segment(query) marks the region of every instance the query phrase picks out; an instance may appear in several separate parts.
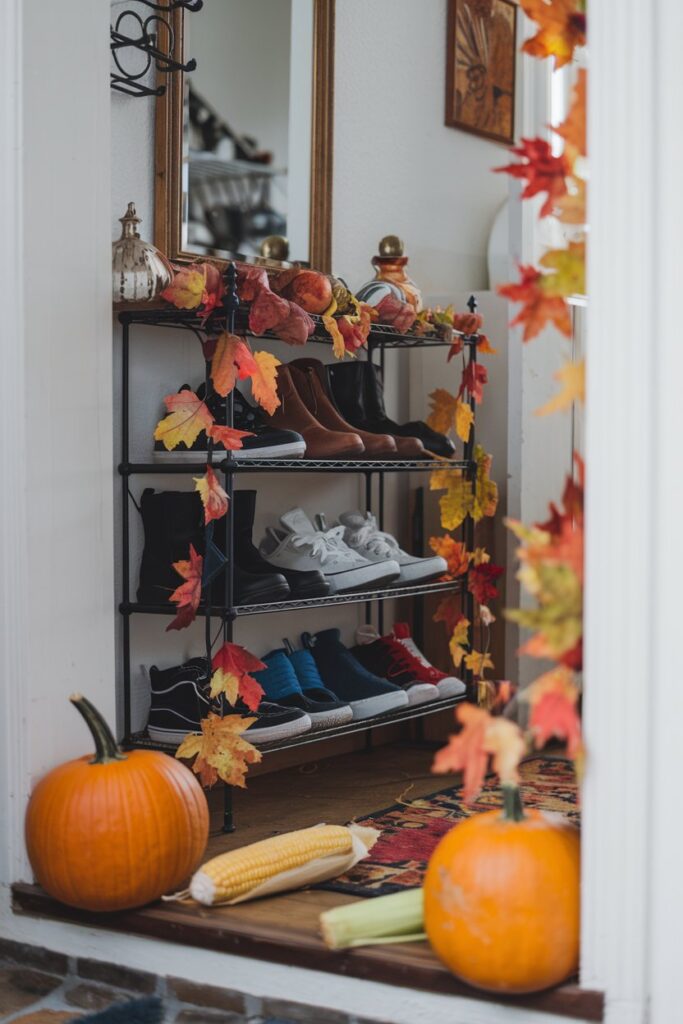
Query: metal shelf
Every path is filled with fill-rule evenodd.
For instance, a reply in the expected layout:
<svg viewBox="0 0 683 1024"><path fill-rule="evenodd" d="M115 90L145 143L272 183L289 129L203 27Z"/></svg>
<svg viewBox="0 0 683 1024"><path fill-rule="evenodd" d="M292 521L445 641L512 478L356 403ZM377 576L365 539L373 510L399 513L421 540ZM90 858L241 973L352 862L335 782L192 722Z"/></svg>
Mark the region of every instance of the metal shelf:
<svg viewBox="0 0 683 1024"><path fill-rule="evenodd" d="M212 462L213 468L225 472L241 473L258 472L304 472L361 473L390 472L424 472L446 469L467 471L473 468L473 464L466 460L436 460L432 459L416 460L302 460L266 459L234 460L220 459ZM141 463L119 464L118 471L123 476L146 474L202 474L206 468L206 460L192 463L169 458L168 461Z"/></svg>
<svg viewBox="0 0 683 1024"><path fill-rule="evenodd" d="M223 607L212 607L210 611L212 618L224 619L305 609L330 607L376 601L392 600L407 597L414 597L445 592L464 593L464 586L461 579L454 580L450 579L420 584L391 586L380 589L370 589L314 598L247 605L236 605L231 614ZM169 604L154 605L135 602L122 602L118 608L124 615L137 614L148 614L174 616L177 612L176 606ZM206 615L206 607L200 603L197 616Z"/></svg>
<svg viewBox="0 0 683 1024"><path fill-rule="evenodd" d="M225 328L227 314L224 308L216 309L207 317L203 317L195 310L185 311L169 306L152 308L132 308L118 307L118 316L121 323L168 327L172 329L185 329L210 334ZM375 323L371 328L368 340L368 348L378 345L387 348L449 347L451 340L435 332L424 335L397 332L393 326ZM235 318L235 334L279 340L276 333L268 331L261 335L255 335L248 327L248 306L241 304ZM316 329L307 342L331 345L332 339L323 324L322 315L310 314ZM453 330L453 335L461 338L464 344L476 347L478 336L464 336Z"/></svg>
<svg viewBox="0 0 683 1024"><path fill-rule="evenodd" d="M345 725L326 729L312 730L291 738L258 745L258 749L264 754L312 745L319 742L361 733L366 733L373 729L420 719L455 707L466 700L466 695L459 696L407 707L368 719L353 721ZM121 744L126 749L152 749L174 754L178 745L157 743L149 738L146 733L136 733ZM248 739L249 730L242 735Z"/></svg>

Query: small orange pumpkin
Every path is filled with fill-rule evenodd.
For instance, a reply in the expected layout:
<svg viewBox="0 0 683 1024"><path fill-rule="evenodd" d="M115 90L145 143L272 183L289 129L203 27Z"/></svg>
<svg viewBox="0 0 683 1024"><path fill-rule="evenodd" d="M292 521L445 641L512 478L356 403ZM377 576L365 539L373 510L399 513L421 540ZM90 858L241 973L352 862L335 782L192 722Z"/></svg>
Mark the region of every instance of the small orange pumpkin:
<svg viewBox="0 0 683 1024"><path fill-rule="evenodd" d="M424 885L425 929L434 952L454 973L474 987L500 993L529 993L560 983L578 969L579 925L580 844L577 830L569 824L533 809L523 812L517 787L504 787L505 809L477 814L455 826L439 843L429 862Z"/></svg>
<svg viewBox="0 0 683 1024"><path fill-rule="evenodd" d="M29 858L38 882L52 896L66 904L92 911L115 911L143 905L177 887L192 874L201 861L208 839L209 815L205 795L192 773L183 764L160 752L139 750L121 754L103 717L84 697L76 695L70 698L87 723L95 743L95 753L62 764L40 779L31 796L26 814L25 833Z"/></svg>

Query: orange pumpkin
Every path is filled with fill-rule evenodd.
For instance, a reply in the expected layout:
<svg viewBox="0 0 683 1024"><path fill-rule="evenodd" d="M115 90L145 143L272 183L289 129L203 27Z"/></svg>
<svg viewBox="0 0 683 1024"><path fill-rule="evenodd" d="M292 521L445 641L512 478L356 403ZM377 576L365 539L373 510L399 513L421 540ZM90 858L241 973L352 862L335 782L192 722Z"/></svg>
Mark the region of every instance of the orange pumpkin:
<svg viewBox="0 0 683 1024"><path fill-rule="evenodd" d="M506 809L476 814L454 827L440 842L430 859L424 885L425 929L434 952L458 977L478 988L501 993L525 993L538 991L563 981L578 969L579 919L580 843L575 827L533 809L523 812L516 787L505 787Z"/></svg>
<svg viewBox="0 0 683 1024"><path fill-rule="evenodd" d="M178 887L198 867L206 847L209 825L208 806L200 784L184 765L163 753L138 749L124 754L119 750L103 717L84 697L75 694L71 700L87 722L95 743L96 753L60 765L40 780L31 796L26 814L25 831L28 855L37 880L50 895L64 903L92 911L115 911L143 905Z"/></svg>

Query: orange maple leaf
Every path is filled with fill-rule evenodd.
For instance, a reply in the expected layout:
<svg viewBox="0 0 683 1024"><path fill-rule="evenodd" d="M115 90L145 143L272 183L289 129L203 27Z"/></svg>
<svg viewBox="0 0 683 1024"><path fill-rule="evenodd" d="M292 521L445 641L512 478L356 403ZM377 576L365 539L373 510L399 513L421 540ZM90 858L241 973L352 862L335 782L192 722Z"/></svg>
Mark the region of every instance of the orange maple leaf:
<svg viewBox="0 0 683 1024"><path fill-rule="evenodd" d="M267 666L244 648L237 644L226 642L212 659L211 697L215 699L220 693L224 693L229 703L234 706L239 696L252 712L257 710L264 693L263 688L249 673L265 669Z"/></svg>
<svg viewBox="0 0 683 1024"><path fill-rule="evenodd" d="M222 445L225 450L240 450L243 446L242 442L244 437L253 436L253 432L244 431L214 423L206 431L208 437Z"/></svg>
<svg viewBox="0 0 683 1024"><path fill-rule="evenodd" d="M457 735L449 737L448 745L437 752L432 767L434 773L442 774L463 771L463 799L467 802L473 802L482 788L488 764L489 754L485 747L485 736L491 717L486 711L471 704L464 704L456 710L456 719L463 727Z"/></svg>
<svg viewBox="0 0 683 1024"><path fill-rule="evenodd" d="M254 359L257 367L251 375L253 396L269 415L272 415L281 404L277 392L277 367L282 364L276 357L265 351L254 352Z"/></svg>
<svg viewBox="0 0 683 1024"><path fill-rule="evenodd" d="M492 346L488 337L484 334L478 334L477 349L480 354L497 354L497 349Z"/></svg>
<svg viewBox="0 0 683 1024"><path fill-rule="evenodd" d="M453 313L452 325L455 330L467 337L476 334L479 330L483 323L483 319L481 315L467 312L469 313Z"/></svg>
<svg viewBox="0 0 683 1024"><path fill-rule="evenodd" d="M465 618L462 609L462 602L459 594L446 594L440 601L436 611L433 617L433 621L438 622L444 622L449 636L453 633L459 622Z"/></svg>
<svg viewBox="0 0 683 1024"><path fill-rule="evenodd" d="M507 173L514 177L526 180L527 184L522 194L522 199L530 198L541 192L548 193L540 211L540 217L551 215L557 203L567 192L566 178L571 173L571 163L566 155L554 156L550 145L545 139L522 139L520 146L512 148L512 152L522 159L522 163L514 163L493 169L497 173Z"/></svg>
<svg viewBox="0 0 683 1024"><path fill-rule="evenodd" d="M524 325L523 341L528 341L537 336L550 321L564 336L571 337L572 327L568 304L564 297L549 294L542 287L543 274L532 266L522 265L520 269L522 277L520 282L498 286L498 293L514 302L523 303L522 309L511 322L510 326Z"/></svg>
<svg viewBox="0 0 683 1024"><path fill-rule="evenodd" d="M586 44L586 23L585 4L580 0L520 0L520 4L527 16L536 22L538 29L537 34L523 43L523 51L535 57L543 58L553 56L555 61L555 69L560 68L571 61L575 48Z"/></svg>
<svg viewBox="0 0 683 1024"><path fill-rule="evenodd" d="M211 466L207 466L206 475L200 478L194 478L195 489L200 495L205 513L205 524L221 518L228 512L228 495L221 486L215 473Z"/></svg>
<svg viewBox="0 0 683 1024"><path fill-rule="evenodd" d="M179 586L170 596L170 601L178 605L178 613L166 631L183 629L194 621L201 597L202 585L203 557L196 552L194 546L190 543L190 555L189 560L183 560L173 563L173 567L185 582Z"/></svg>
<svg viewBox="0 0 683 1024"><path fill-rule="evenodd" d="M175 272L171 284L161 293L161 297L180 309L195 309L201 305L206 286L206 264L200 264L180 268Z"/></svg>
<svg viewBox="0 0 683 1024"><path fill-rule="evenodd" d="M256 369L256 365L252 352L242 338L231 334L226 331L221 334L216 342L214 353L211 362L211 376L215 390L220 396L225 397L233 390L237 379L245 379L251 376Z"/></svg>
<svg viewBox="0 0 683 1024"><path fill-rule="evenodd" d="M553 130L565 140L568 146L581 156L587 156L587 133L586 129L587 107L587 74L586 69L580 69L577 78L573 91L571 106L566 120Z"/></svg>
<svg viewBox="0 0 683 1024"><path fill-rule="evenodd" d="M577 401L584 405L585 399L585 362L583 359L577 362L567 361L561 369L554 374L554 378L561 382L562 386L560 391L544 405L535 411L535 415L543 416L571 408L573 404Z"/></svg>
<svg viewBox="0 0 683 1024"><path fill-rule="evenodd" d="M451 535L445 535L441 537L431 537L429 541L430 546L435 553L445 559L448 564L448 573L455 578L467 572L469 567L469 558L465 544L457 541Z"/></svg>
<svg viewBox="0 0 683 1024"><path fill-rule="evenodd" d="M483 401L483 385L488 384L488 373L486 367L479 363L469 362L463 371L460 389L458 393L458 398L462 397L466 389L478 405Z"/></svg>
<svg viewBox="0 0 683 1024"><path fill-rule="evenodd" d="M180 759L195 759L191 769L199 776L202 785L212 787L220 779L227 784L244 788L248 765L259 763L262 757L261 752L241 736L256 719L235 715L222 717L212 712L201 723L202 732L198 734L189 734L178 747L175 756Z"/></svg>
<svg viewBox="0 0 683 1024"><path fill-rule="evenodd" d="M204 401L190 390L184 390L164 397L164 402L169 413L155 428L154 438L162 442L168 451L175 449L179 443L184 443L189 449L193 445L200 433L207 430L214 422L214 418Z"/></svg>
<svg viewBox="0 0 683 1024"><path fill-rule="evenodd" d="M573 674L568 668L561 666L543 675L526 690L525 697L531 702L530 728L534 736L536 748L541 748L553 737L567 741L567 751L571 758L581 751L581 724L577 708L579 691L573 680Z"/></svg>

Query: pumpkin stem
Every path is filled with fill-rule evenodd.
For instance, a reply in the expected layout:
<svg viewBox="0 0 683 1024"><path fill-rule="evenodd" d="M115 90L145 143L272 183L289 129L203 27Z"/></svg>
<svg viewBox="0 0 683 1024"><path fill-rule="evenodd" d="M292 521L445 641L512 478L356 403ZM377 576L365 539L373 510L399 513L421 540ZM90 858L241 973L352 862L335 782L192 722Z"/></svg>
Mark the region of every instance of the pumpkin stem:
<svg viewBox="0 0 683 1024"><path fill-rule="evenodd" d="M503 797L503 820L518 822L524 820L525 816L521 796L521 792L519 787L515 785L504 784L502 787Z"/></svg>
<svg viewBox="0 0 683 1024"><path fill-rule="evenodd" d="M90 764L102 764L114 761L127 760L120 751L108 725L98 710L84 697L80 694L73 694L70 699L85 721L92 735L95 745L95 755Z"/></svg>

